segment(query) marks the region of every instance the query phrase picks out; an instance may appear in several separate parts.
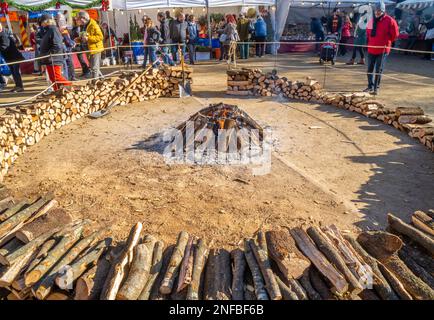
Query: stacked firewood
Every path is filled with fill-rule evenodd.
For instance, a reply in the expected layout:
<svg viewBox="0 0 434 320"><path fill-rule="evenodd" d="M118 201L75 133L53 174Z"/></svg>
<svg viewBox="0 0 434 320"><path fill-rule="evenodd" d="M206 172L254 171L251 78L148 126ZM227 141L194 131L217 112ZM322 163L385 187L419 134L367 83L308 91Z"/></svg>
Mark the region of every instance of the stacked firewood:
<svg viewBox="0 0 434 320"><path fill-rule="evenodd" d="M191 85L193 82L192 74L193 76L193 71L189 66L184 66L184 79L183 76L183 68L180 66L174 66L170 67L168 66L164 66L163 71L166 76L169 79L168 83L167 92L165 96L174 97L179 97L180 92L179 91L179 85L183 83L183 81L190 82Z"/></svg>
<svg viewBox="0 0 434 320"><path fill-rule="evenodd" d="M27 106L8 108L0 118L0 148L1 178L5 175L13 162L29 147L40 141L43 137L69 123L98 110L106 108L111 102L116 101L121 105L155 99L162 96L171 97L179 93L178 84L180 75L177 68L165 67L161 69L154 69L140 74L133 72L123 73L116 77L92 81L83 86L71 88L64 88ZM187 78L191 78L191 70L186 73ZM127 94L121 95L124 89L128 89Z"/></svg>
<svg viewBox="0 0 434 320"><path fill-rule="evenodd" d="M261 71L255 72L258 69L250 69L244 68L239 70L227 70L227 89L226 93L230 95L248 96L253 94L253 86L254 88L253 80L257 72L261 76Z"/></svg>
<svg viewBox="0 0 434 320"><path fill-rule="evenodd" d="M114 245L107 229L100 229L88 220L73 221L64 211L56 207L57 203L49 195L33 201L14 203L10 197L0 201L0 265L0 287L5 288L3 298L18 300L27 299L51 300L68 299L87 300L92 299L115 300L180 299L195 300L201 299L214 300L330 300L367 299L371 300L434 299L434 212L416 211L412 217L413 226L390 214L388 218L390 232L380 231L366 231L354 236L340 230L335 226L313 226L258 232L256 239L244 238L239 247L229 251L223 248L214 248L212 243L183 231L178 236L176 244L165 247L163 242L144 232L141 222L133 226L127 239Z"/></svg>

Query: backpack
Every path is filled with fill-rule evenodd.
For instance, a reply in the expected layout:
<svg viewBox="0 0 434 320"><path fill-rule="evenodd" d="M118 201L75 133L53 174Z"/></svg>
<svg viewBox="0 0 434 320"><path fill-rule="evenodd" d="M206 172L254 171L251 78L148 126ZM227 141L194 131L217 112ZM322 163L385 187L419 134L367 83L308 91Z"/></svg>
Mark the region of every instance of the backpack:
<svg viewBox="0 0 434 320"><path fill-rule="evenodd" d="M3 64L7 63L6 62L2 56L0 54L0 75L3 76L10 76L12 74L10 69L8 65L1 65Z"/></svg>

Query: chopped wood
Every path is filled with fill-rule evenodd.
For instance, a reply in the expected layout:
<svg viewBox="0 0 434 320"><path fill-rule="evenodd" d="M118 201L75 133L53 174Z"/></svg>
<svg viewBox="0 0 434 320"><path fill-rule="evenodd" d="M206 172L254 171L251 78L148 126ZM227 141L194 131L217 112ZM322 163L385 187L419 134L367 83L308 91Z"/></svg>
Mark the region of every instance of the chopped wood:
<svg viewBox="0 0 434 320"><path fill-rule="evenodd" d="M413 300L413 298L400 281L387 267L380 263L378 266L381 272L387 280L391 287L393 288L394 292L398 295L400 299L405 300Z"/></svg>
<svg viewBox="0 0 434 320"><path fill-rule="evenodd" d="M434 277L414 260L410 256L405 253L407 252L402 249L398 251L398 255L399 257L413 273L429 286L432 289L434 289Z"/></svg>
<svg viewBox="0 0 434 320"><path fill-rule="evenodd" d="M412 221L415 227L424 232L432 236L434 236L434 219L425 213L421 211L416 211L412 216Z"/></svg>
<svg viewBox="0 0 434 320"><path fill-rule="evenodd" d="M255 292L257 300L267 300L269 299L262 274L259 266L254 254L250 245L249 239L244 239L244 252L246 260L252 275L254 284Z"/></svg>
<svg viewBox="0 0 434 320"><path fill-rule="evenodd" d="M282 294L282 299L285 300L299 300L299 299L296 293L290 288L276 275L276 280L280 290Z"/></svg>
<svg viewBox="0 0 434 320"><path fill-rule="evenodd" d="M309 269L309 278L311 283L314 288L320 295L323 300L337 300L337 296L333 295L330 289L327 285L325 281L323 279L319 271L313 266Z"/></svg>
<svg viewBox="0 0 434 320"><path fill-rule="evenodd" d="M194 249L195 243L197 239L193 236L190 236L187 243L184 254L183 259L181 263L178 279L178 283L176 291L180 292L184 289L190 284L191 280L191 275L193 267L194 255Z"/></svg>
<svg viewBox="0 0 434 320"><path fill-rule="evenodd" d="M24 245L24 243L18 239L14 237L8 242L0 248L0 256L4 257L9 254L15 251Z"/></svg>
<svg viewBox="0 0 434 320"><path fill-rule="evenodd" d="M320 295L312 285L309 274L309 269L305 271L305 273L297 280L305 291L307 295L310 300L322 300L322 298Z"/></svg>
<svg viewBox="0 0 434 320"><path fill-rule="evenodd" d="M232 283L232 300L244 300L244 276L246 268L246 261L244 256L244 252L240 249L235 249L231 252L232 264L232 272L233 276Z"/></svg>
<svg viewBox="0 0 434 320"><path fill-rule="evenodd" d="M19 202L19 203L14 205L9 208L4 212L1 214L0 215L0 223L3 222L8 219L12 216L16 214L18 212L24 209L28 204L26 200Z"/></svg>
<svg viewBox="0 0 434 320"><path fill-rule="evenodd" d="M189 300L199 300L200 284L204 276L204 270L206 262L208 255L208 247L203 239L199 239L197 244L195 247L193 267L192 276L191 282L188 288L186 299Z"/></svg>
<svg viewBox="0 0 434 320"><path fill-rule="evenodd" d="M154 285L159 274L162 269L163 261L162 262L164 242L160 241L157 241L154 246L153 254L152 263L148 279L146 284L139 296L137 300L148 300L150 296L152 288Z"/></svg>

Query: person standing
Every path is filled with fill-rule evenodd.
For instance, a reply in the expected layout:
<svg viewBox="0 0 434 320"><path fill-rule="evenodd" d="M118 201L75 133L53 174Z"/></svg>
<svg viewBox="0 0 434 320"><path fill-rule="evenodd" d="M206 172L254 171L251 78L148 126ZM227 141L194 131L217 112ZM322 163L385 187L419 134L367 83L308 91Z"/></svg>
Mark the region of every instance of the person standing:
<svg viewBox="0 0 434 320"><path fill-rule="evenodd" d="M366 46L366 19L363 17L367 17L367 12L365 12L359 19L359 20L355 28L354 35L354 43L352 57L347 63L347 65L354 65L355 61L357 57L357 53L359 53L360 57L360 61L356 64L364 65L365 63L364 56L365 58L365 50L364 46Z"/></svg>
<svg viewBox="0 0 434 320"><path fill-rule="evenodd" d="M226 40L226 35L224 32L226 25L226 21L225 17L222 17L222 18L217 25L217 31L219 35L219 42L221 53L220 51L220 56L219 61L221 61L224 59L226 59L225 44Z"/></svg>
<svg viewBox="0 0 434 320"><path fill-rule="evenodd" d="M15 83L15 87L10 92L20 92L24 91L23 84L20 71L20 63L16 63L24 60L23 56L17 48L14 40L10 32L4 29L0 22L0 52L7 64L8 63L15 63L10 65L9 66Z"/></svg>
<svg viewBox="0 0 434 320"><path fill-rule="evenodd" d="M334 34L336 33L340 35L343 24L342 18L340 15L340 10L336 8L336 9L333 10L333 12L332 16L329 17L327 23L327 29L328 33Z"/></svg>
<svg viewBox="0 0 434 320"><path fill-rule="evenodd" d="M175 61L179 62L181 57L178 56L178 47L181 46L181 52L184 56L186 50L187 30L188 25L186 23L184 14L180 11L177 15L176 20L173 21L171 25L171 32L170 32L172 40L172 55Z"/></svg>
<svg viewBox="0 0 434 320"><path fill-rule="evenodd" d="M161 39L161 34L159 30L155 27L153 22L151 18L148 18L146 23L147 37L146 42L148 46L148 49L149 63L153 65L154 68L157 65L156 60L157 62L156 49L157 51L157 46Z"/></svg>
<svg viewBox="0 0 434 320"><path fill-rule="evenodd" d="M340 41L341 45L339 45L340 53L341 56L345 56L347 52L347 44L349 43L351 36L351 31L353 28L351 21L349 16L345 16L345 18L343 26L341 32L341 37Z"/></svg>
<svg viewBox="0 0 434 320"><path fill-rule="evenodd" d="M75 41L76 45L73 49L72 51L75 52L80 64L82 70L82 74L81 77L89 78L91 77L90 70L90 69L87 63L84 58L84 53L82 52L87 50L87 45L81 41L81 35L82 27L78 24L77 20L78 16L73 18L74 25L71 32L71 38Z"/></svg>
<svg viewBox="0 0 434 320"><path fill-rule="evenodd" d="M187 43L190 60L190 64L193 65L195 64L195 49L196 43L198 39L198 30L197 25L195 21L195 16L193 15L189 15L187 25L188 25L187 30Z"/></svg>
<svg viewBox="0 0 434 320"><path fill-rule="evenodd" d="M78 14L78 20L80 24L84 26L85 30L85 34L83 34L82 39L87 45L90 52L90 64L91 74L93 78L102 77L104 76L100 70L101 60L101 54L104 50L103 39L104 39L102 31L98 24L95 20L90 18L89 14L85 11L80 11Z"/></svg>
<svg viewBox="0 0 434 320"><path fill-rule="evenodd" d="M37 56L39 48L36 40L36 35L38 31L38 26L35 24L34 23L31 27L31 32L29 37L30 41L30 43L36 56ZM40 69L39 65L38 60L35 60L34 63L34 69L33 74L40 75L41 72Z"/></svg>
<svg viewBox="0 0 434 320"><path fill-rule="evenodd" d="M240 40L240 42L244 42L240 44L239 45L240 55L241 59L248 59L249 53L249 45L248 40L249 42L250 26L250 21L245 16L245 14L241 13L239 19L237 23L237 30Z"/></svg>
<svg viewBox="0 0 434 320"><path fill-rule="evenodd" d="M63 26L59 28L59 29L62 35L65 47L65 50L67 54L65 58L67 67L67 74L68 80L73 81L77 81L75 74L75 70L73 60L72 53L73 49L76 45L76 44L72 39L66 26Z"/></svg>
<svg viewBox="0 0 434 320"><path fill-rule="evenodd" d="M406 31L409 37L408 40L407 44L405 49L409 50L413 49L417 41L419 34L419 27L420 21L419 17L416 13L416 12L412 11L412 15L409 22L408 26L406 29ZM408 53L410 52L405 52L406 55L410 54Z"/></svg>
<svg viewBox="0 0 434 320"><path fill-rule="evenodd" d="M256 57L263 57L265 53L265 42L267 34L267 31L266 24L263 18L259 15L254 25L255 32L256 52Z"/></svg>
<svg viewBox="0 0 434 320"><path fill-rule="evenodd" d="M317 42L315 45L316 50L318 53L320 46L320 42L324 41L325 34L324 33L324 28L320 20L316 17L311 17L310 29L311 31L315 36L315 42Z"/></svg>
<svg viewBox="0 0 434 320"><path fill-rule="evenodd" d="M389 16L385 11L385 4L382 2L375 5L375 13L374 18L369 21L367 28L368 58L368 71L367 69L368 87L363 91L368 92L377 96L386 59L390 52L392 43L395 41L399 34L399 29L396 20Z"/></svg>
<svg viewBox="0 0 434 320"><path fill-rule="evenodd" d="M162 43L161 50L163 57L163 62L172 66L174 65L174 64L173 60L169 54L169 45L170 45L172 41L171 40L169 19L167 19L165 14L163 12L159 12L157 15L157 20L159 21L160 25L161 41Z"/></svg>
<svg viewBox="0 0 434 320"><path fill-rule="evenodd" d="M433 13L430 18L426 19L426 21L424 24L427 30L424 38L425 42L425 49L427 52L425 53L423 58L429 60L433 57L432 56L431 52L434 51L434 47L433 49L434 43L434 13Z"/></svg>
<svg viewBox="0 0 434 320"><path fill-rule="evenodd" d="M147 22L149 18L146 14L142 18L143 27L141 28L140 29L141 34L143 35L144 51L144 58L142 66L144 68L146 68L149 54L148 44L147 42L148 38L147 29Z"/></svg>
<svg viewBox="0 0 434 320"><path fill-rule="evenodd" d="M62 86L68 86L73 84L62 76L62 67L64 60L64 45L63 38L58 28L57 28L55 20L48 14L43 14L40 19L40 24L46 30L40 44L40 57L49 56L40 60L40 63L46 67L50 81L54 84L54 90L58 90Z"/></svg>

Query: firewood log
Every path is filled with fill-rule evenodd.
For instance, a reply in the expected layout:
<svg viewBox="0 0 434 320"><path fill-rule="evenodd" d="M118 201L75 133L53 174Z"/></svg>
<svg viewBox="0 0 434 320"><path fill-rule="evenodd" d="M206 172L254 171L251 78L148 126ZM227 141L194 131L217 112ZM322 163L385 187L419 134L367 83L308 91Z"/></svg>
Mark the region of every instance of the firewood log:
<svg viewBox="0 0 434 320"><path fill-rule="evenodd" d="M326 283L321 276L319 271L313 266L309 269L309 278L311 283L314 288L320 295L323 300L337 300L337 296L333 295L330 289L327 285Z"/></svg>
<svg viewBox="0 0 434 320"><path fill-rule="evenodd" d="M250 246L262 273L266 286L267 291L271 300L281 300L282 296L278 285L275 278L273 271L272 272L270 261L268 257L267 252L255 244L253 240L250 240L249 243Z"/></svg>
<svg viewBox="0 0 434 320"><path fill-rule="evenodd" d="M0 256L4 257L9 254L17 250L24 245L24 243L15 237L8 242L0 248Z"/></svg>
<svg viewBox="0 0 434 320"><path fill-rule="evenodd" d="M50 211L46 214L25 225L21 229L16 232L16 237L25 243L29 242L31 238L35 238L61 224L66 225L72 222L72 216L64 210L60 209L55 209Z"/></svg>
<svg viewBox="0 0 434 320"><path fill-rule="evenodd" d="M399 250L404 252L404 254L410 257L418 264L423 267L426 271L430 273L431 276L434 276L434 258L424 251L424 249L418 246L411 243L406 242L405 245Z"/></svg>
<svg viewBox="0 0 434 320"><path fill-rule="evenodd" d="M408 115L424 115L424 112L422 108L418 107L399 107L397 108L396 108L395 112L397 116Z"/></svg>
<svg viewBox="0 0 434 320"><path fill-rule="evenodd" d="M166 273L169 267L169 263L173 253L175 246L176 245L170 245L164 250L163 254L161 266L161 270L158 275L155 281L155 283L152 287L151 292L149 299L152 300L167 300L168 296L169 295L162 294L160 291L160 287Z"/></svg>
<svg viewBox="0 0 434 320"><path fill-rule="evenodd" d="M6 209L7 208L11 207L14 203L13 197L9 196L5 198L4 197L1 201L0 199L0 211L2 211Z"/></svg>
<svg viewBox="0 0 434 320"><path fill-rule="evenodd" d="M204 273L204 269L208 255L209 250L207 245L203 239L200 239L197 244L195 248L193 267L192 275L192 279L190 284L188 288L186 299L189 300L198 300L200 293L200 286L205 274Z"/></svg>
<svg viewBox="0 0 434 320"><path fill-rule="evenodd" d="M276 275L276 280L280 290L282 294L282 299L285 300L299 300L297 294L294 292Z"/></svg>
<svg viewBox="0 0 434 320"><path fill-rule="evenodd" d="M410 238L417 243L423 247L431 253L431 255L434 255L434 239L428 235L419 230L404 222L400 219L388 213L388 222L390 227L394 230Z"/></svg>
<svg viewBox="0 0 434 320"><path fill-rule="evenodd" d="M12 216L16 214L18 212L24 209L25 206L29 206L28 205L27 201L22 201L12 206L5 211L1 214L0 215L0 223L1 223L8 219Z"/></svg>
<svg viewBox="0 0 434 320"><path fill-rule="evenodd" d="M407 291L415 298L424 300L429 299L429 300L434 299L434 290L429 287L428 285L415 275L409 269L402 260L400 260L396 253L401 248L402 244L393 251L390 251L390 247L386 250L381 247L384 243L389 243L388 238L399 238L385 232L380 232L364 232L359 235L357 239L360 244L372 255L377 259L384 264L384 266L392 272L399 280ZM396 243L396 240L392 241Z"/></svg>
<svg viewBox="0 0 434 320"><path fill-rule="evenodd" d="M184 254L182 262L181 262L176 291L180 292L186 288L190 284L194 258L195 242L198 240L194 236L190 236L187 243Z"/></svg>
<svg viewBox="0 0 434 320"><path fill-rule="evenodd" d="M243 251L239 249L236 249L231 252L233 280L232 281L232 300L244 300L244 277L246 266L246 262Z"/></svg>
<svg viewBox="0 0 434 320"><path fill-rule="evenodd" d="M322 298L320 295L312 285L309 275L309 269L307 269L304 273L298 280L298 281L302 287L305 291L307 295L310 300L322 300Z"/></svg>
<svg viewBox="0 0 434 320"><path fill-rule="evenodd" d="M189 233L182 231L178 236L177 243L172 255L168 268L163 279L162 283L160 287L160 292L163 294L170 294L174 285L175 280L178 275L180 267L180 264L183 258L189 237Z"/></svg>
<svg viewBox="0 0 434 320"><path fill-rule="evenodd" d="M400 299L405 300L413 300L413 298L410 293L406 290L404 286L398 278L387 268L382 264L380 263L379 262L378 266L381 272L387 280L388 282Z"/></svg>
<svg viewBox="0 0 434 320"><path fill-rule="evenodd" d="M134 249L134 257L131 266L130 270L126 279L117 294L117 299L120 300L137 300L137 299L145 286L148 279L149 274L150 270L150 266L152 262L152 251L150 251L145 244L138 244Z"/></svg>
<svg viewBox="0 0 434 320"><path fill-rule="evenodd" d="M158 276L158 275L162 269L163 260L162 262L162 260L164 243L161 241L157 241L154 246L152 262L152 265L150 270L149 277L145 286L140 294L138 298L138 300L148 300L150 296L152 288L154 285Z"/></svg>
<svg viewBox="0 0 434 320"><path fill-rule="evenodd" d="M26 286L31 286L35 284L56 264L66 251L67 252L81 236L83 230L83 226L78 226L75 230L68 234L64 235L54 247L50 251L45 259L44 259L36 266L30 271L26 273L25 278L25 282Z"/></svg>
<svg viewBox="0 0 434 320"><path fill-rule="evenodd" d="M134 249L137 244L138 244L143 227L142 223L138 222L131 230L128 238L126 242L126 245L122 254L113 265L106 279L101 295L100 300L115 300L117 294L125 275L126 271L129 266L131 256Z"/></svg>
<svg viewBox="0 0 434 320"><path fill-rule="evenodd" d="M434 219L433 219L422 211L416 211L412 216L412 221L415 227L424 232L432 236L434 236Z"/></svg>
<svg viewBox="0 0 434 320"><path fill-rule="evenodd" d="M91 246L102 237L106 230L100 230L80 240L72 246L70 250L64 254L64 255L56 264L32 289L33 294L37 299L42 300L48 296L52 289L55 283L62 289L72 289L73 283L85 270L80 270L80 273L70 265L79 255L82 252ZM69 269L65 267L69 265Z"/></svg>
<svg viewBox="0 0 434 320"><path fill-rule="evenodd" d="M28 251L22 255L17 258L12 265L10 265L8 269L1 275L0 280L0 287L5 287L10 286L15 279L19 274L21 270L29 261L34 253L32 251Z"/></svg>
<svg viewBox="0 0 434 320"><path fill-rule="evenodd" d="M360 298L363 300L381 300L379 296L373 291L375 290L366 289L359 293Z"/></svg>
<svg viewBox="0 0 434 320"><path fill-rule="evenodd" d="M306 270L310 267L310 262L298 249L294 240L287 231L268 231L266 234L268 249L269 254L272 260L276 263L280 270L286 278L293 278L297 279L301 277Z"/></svg>
<svg viewBox="0 0 434 320"><path fill-rule="evenodd" d="M232 281L231 276L232 274L231 269L230 254L227 250L223 249L218 249L214 251L214 263L213 282L212 291L207 294L214 300L231 300L231 283Z"/></svg>
<svg viewBox="0 0 434 320"><path fill-rule="evenodd" d="M348 284L343 275L339 273L327 259L316 247L313 242L306 233L302 229L298 228L291 229L291 234L297 244L299 248L311 261L324 276L331 282L332 286L332 290L338 294L342 295L348 291Z"/></svg>
<svg viewBox="0 0 434 320"><path fill-rule="evenodd" d="M268 295L265 286L264 280L259 266L257 262L249 242L249 239L244 239L244 252L246 260L252 275L254 284L255 292L257 300L269 300Z"/></svg>
<svg viewBox="0 0 434 320"><path fill-rule="evenodd" d="M353 238L349 236L344 236L344 237L356 252L362 257L364 262L371 268L372 272L373 287L383 300L397 300L399 299L381 272L379 268L379 263L376 259L369 255L357 241Z"/></svg>
<svg viewBox="0 0 434 320"><path fill-rule="evenodd" d="M399 257L413 273L423 281L430 286L431 289L434 289L434 277L427 271L422 267L414 260L401 248L402 249L397 252Z"/></svg>
<svg viewBox="0 0 434 320"><path fill-rule="evenodd" d="M358 280L347 266L344 260L337 249L329 240L322 230L317 227L309 227L307 230L308 235L313 239L319 249L338 270L345 276L348 281L350 285L349 290L351 294L355 295L362 291L363 289L362 285L360 284Z"/></svg>
<svg viewBox="0 0 434 320"><path fill-rule="evenodd" d="M429 117L424 115L414 116L407 115L403 115L398 118L398 122L401 124L426 124L431 122L433 120Z"/></svg>

